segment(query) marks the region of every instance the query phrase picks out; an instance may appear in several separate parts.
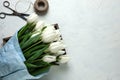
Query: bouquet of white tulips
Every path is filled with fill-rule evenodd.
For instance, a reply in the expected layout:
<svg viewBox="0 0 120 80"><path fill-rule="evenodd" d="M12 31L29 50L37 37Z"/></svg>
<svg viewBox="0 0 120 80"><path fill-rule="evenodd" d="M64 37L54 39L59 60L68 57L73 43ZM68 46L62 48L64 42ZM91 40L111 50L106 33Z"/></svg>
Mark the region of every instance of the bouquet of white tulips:
<svg viewBox="0 0 120 80"><path fill-rule="evenodd" d="M70 58L66 55L65 46L62 39L59 29L57 25L57 24L50 25L46 25L43 21L38 20L38 16L35 14L33 14L29 16L27 21L28 21L26 25L19 30L18 34L18 38L20 46L20 47L23 53L26 60L25 62L24 62L30 74L35 76L43 73L49 70L52 65L58 65L63 63L67 63L69 59Z"/></svg>

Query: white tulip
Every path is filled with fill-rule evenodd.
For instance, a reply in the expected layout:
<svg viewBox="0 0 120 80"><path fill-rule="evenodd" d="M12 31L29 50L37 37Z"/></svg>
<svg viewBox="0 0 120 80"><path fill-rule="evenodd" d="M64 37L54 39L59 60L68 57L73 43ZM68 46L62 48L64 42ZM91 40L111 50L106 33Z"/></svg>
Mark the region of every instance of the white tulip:
<svg viewBox="0 0 120 80"><path fill-rule="evenodd" d="M55 42L51 43L48 49L51 53L60 53L58 52L65 48L65 46L62 41L58 41L60 42Z"/></svg>
<svg viewBox="0 0 120 80"><path fill-rule="evenodd" d="M53 34L42 35L42 41L46 43L53 42L55 40L56 36L56 35L52 33Z"/></svg>
<svg viewBox="0 0 120 80"><path fill-rule="evenodd" d="M51 42L56 41L56 39L58 36L58 34L55 29L54 26L50 26L46 27L41 36L42 36L42 41L46 43L50 43Z"/></svg>
<svg viewBox="0 0 120 80"><path fill-rule="evenodd" d="M56 33L56 31L54 27L55 26L47 26L44 31L46 33L44 34L52 33Z"/></svg>
<svg viewBox="0 0 120 80"><path fill-rule="evenodd" d="M56 33L59 37L60 35L60 30L58 29L57 28Z"/></svg>
<svg viewBox="0 0 120 80"><path fill-rule="evenodd" d="M37 31L41 31L43 28L45 24L43 21L38 21L35 27L36 32Z"/></svg>
<svg viewBox="0 0 120 80"><path fill-rule="evenodd" d="M59 58L59 63L63 64L68 62L70 58L66 55L61 55Z"/></svg>
<svg viewBox="0 0 120 80"><path fill-rule="evenodd" d="M54 40L59 41L63 38L61 38L60 30L56 30L56 39Z"/></svg>
<svg viewBox="0 0 120 80"><path fill-rule="evenodd" d="M33 23L31 22L37 23L39 17L36 13L32 13L32 15L31 13L29 17L28 15L27 21L31 23Z"/></svg>
<svg viewBox="0 0 120 80"><path fill-rule="evenodd" d="M56 60L56 56L55 56L48 55L44 56L42 60L45 62L49 63L57 61Z"/></svg>
<svg viewBox="0 0 120 80"><path fill-rule="evenodd" d="M57 55L62 55L66 52L62 50L61 50L57 52Z"/></svg>

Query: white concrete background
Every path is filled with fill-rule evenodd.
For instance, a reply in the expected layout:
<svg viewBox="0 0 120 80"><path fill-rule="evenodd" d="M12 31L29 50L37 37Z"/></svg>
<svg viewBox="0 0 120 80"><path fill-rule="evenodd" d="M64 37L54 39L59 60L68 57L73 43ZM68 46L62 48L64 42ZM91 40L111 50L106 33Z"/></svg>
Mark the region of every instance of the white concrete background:
<svg viewBox="0 0 120 80"><path fill-rule="evenodd" d="M45 76L39 80L120 80L120 0L48 0L50 6L48 14L44 16L40 16L40 19L50 23L59 23L62 35L67 46L67 52L71 59L68 64L64 65L62 65L59 67L56 66L51 68L51 69L47 76ZM6 19L2 20L0 18L0 43L2 43L2 38L8 36L13 35L13 33L26 23L25 22L19 18L15 17L8 17L7 15ZM2 6L2 2L5 0L0 0L0 11L9 12L9 10L8 10ZM22 6L18 6L20 7L18 8L22 10L29 5L23 2ZM11 2L11 6L13 9L17 0L9 0ZM32 9L28 12L28 13L32 13Z"/></svg>

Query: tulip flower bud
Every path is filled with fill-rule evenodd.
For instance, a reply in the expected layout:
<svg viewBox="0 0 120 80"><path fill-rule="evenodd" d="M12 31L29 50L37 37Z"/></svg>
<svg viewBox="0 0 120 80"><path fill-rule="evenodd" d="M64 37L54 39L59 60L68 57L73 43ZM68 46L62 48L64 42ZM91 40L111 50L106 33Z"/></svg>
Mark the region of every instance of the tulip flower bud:
<svg viewBox="0 0 120 80"><path fill-rule="evenodd" d="M32 23L32 22L37 23L39 17L36 13L32 13L29 17L28 15L27 22Z"/></svg>
<svg viewBox="0 0 120 80"><path fill-rule="evenodd" d="M60 42L54 42L50 44L49 48L48 48L50 52L55 54L58 53L60 53L58 52L65 48L65 46L62 41L58 41Z"/></svg>
<svg viewBox="0 0 120 80"><path fill-rule="evenodd" d="M35 27L36 32L37 31L41 31L43 28L45 23L42 21L38 21Z"/></svg>
<svg viewBox="0 0 120 80"><path fill-rule="evenodd" d="M62 55L66 52L62 50L61 50L57 52L57 55Z"/></svg>
<svg viewBox="0 0 120 80"><path fill-rule="evenodd" d="M52 42L56 40L58 34L55 29L54 26L50 26L46 27L41 36L42 36L42 41L46 43L48 43Z"/></svg>
<svg viewBox="0 0 120 80"><path fill-rule="evenodd" d="M61 55L59 58L58 62L62 64L67 63L68 62L70 58L66 55Z"/></svg>
<svg viewBox="0 0 120 80"><path fill-rule="evenodd" d="M56 37L55 41L60 41L62 39L59 28L57 31L56 29Z"/></svg>
<svg viewBox="0 0 120 80"><path fill-rule="evenodd" d="M56 30L55 30L54 26L49 25L49 26L46 27L44 31L45 33L46 31L46 35L48 33L55 33Z"/></svg>
<svg viewBox="0 0 120 80"><path fill-rule="evenodd" d="M49 63L57 61L56 60L56 56L55 56L48 55L44 56L42 60L45 62Z"/></svg>

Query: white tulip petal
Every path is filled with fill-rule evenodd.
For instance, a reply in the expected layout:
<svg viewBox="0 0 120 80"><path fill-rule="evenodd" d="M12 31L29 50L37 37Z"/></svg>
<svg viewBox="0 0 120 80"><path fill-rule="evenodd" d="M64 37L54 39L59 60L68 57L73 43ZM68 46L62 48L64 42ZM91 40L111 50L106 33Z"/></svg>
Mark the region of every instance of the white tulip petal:
<svg viewBox="0 0 120 80"><path fill-rule="evenodd" d="M49 49L50 52L58 54L57 53L57 52L65 48L65 45L61 42L54 42L50 44Z"/></svg>
<svg viewBox="0 0 120 80"><path fill-rule="evenodd" d="M47 28L43 31L47 32L51 32L55 31L55 30L54 26L47 26Z"/></svg>
<svg viewBox="0 0 120 80"><path fill-rule="evenodd" d="M42 60L45 62L50 63L56 61L56 56L47 55L45 56L44 56Z"/></svg>
<svg viewBox="0 0 120 80"><path fill-rule="evenodd" d="M40 30L38 31L42 30L43 26L44 28L45 23L42 21L38 21L35 27L35 30L38 30L36 31Z"/></svg>
<svg viewBox="0 0 120 80"><path fill-rule="evenodd" d="M57 28L56 33L59 37L61 34L60 35L60 30L58 29Z"/></svg>
<svg viewBox="0 0 120 80"><path fill-rule="evenodd" d="M29 17L28 15L27 21L31 23L33 23L31 22L37 23L39 17L38 16L36 13L32 13Z"/></svg>
<svg viewBox="0 0 120 80"><path fill-rule="evenodd" d="M42 41L46 43L53 42L54 40L55 37L56 39L56 35L54 34L46 34L48 35L45 34L40 35L42 36Z"/></svg>
<svg viewBox="0 0 120 80"><path fill-rule="evenodd" d="M61 55L65 53L66 52L61 50L56 53L59 55Z"/></svg>
<svg viewBox="0 0 120 80"><path fill-rule="evenodd" d="M63 64L68 62L70 58L66 55L63 55L59 57L59 63Z"/></svg>
<svg viewBox="0 0 120 80"><path fill-rule="evenodd" d="M46 43L49 43L55 41L57 37L57 34L55 29L54 26L47 26L49 27L45 28L44 32L43 30L41 37L42 35L42 41Z"/></svg>

